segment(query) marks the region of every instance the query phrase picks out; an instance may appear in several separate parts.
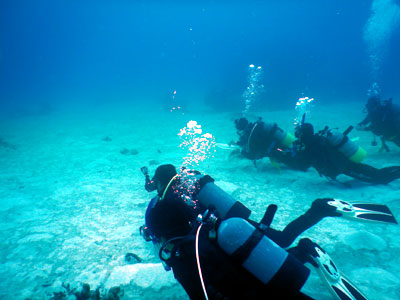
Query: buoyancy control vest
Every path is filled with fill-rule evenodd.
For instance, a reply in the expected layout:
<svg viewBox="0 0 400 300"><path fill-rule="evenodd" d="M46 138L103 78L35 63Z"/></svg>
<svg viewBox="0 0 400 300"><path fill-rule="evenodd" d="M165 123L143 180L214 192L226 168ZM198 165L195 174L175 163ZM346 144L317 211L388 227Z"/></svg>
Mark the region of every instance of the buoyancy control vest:
<svg viewBox="0 0 400 300"><path fill-rule="evenodd" d="M336 148L345 156L352 161L356 163L360 163L365 157L367 153L361 146L359 146L350 139L349 140L348 133L354 128L351 126L342 133L337 130L330 129L327 127L319 133L324 136L325 136L329 143Z"/></svg>

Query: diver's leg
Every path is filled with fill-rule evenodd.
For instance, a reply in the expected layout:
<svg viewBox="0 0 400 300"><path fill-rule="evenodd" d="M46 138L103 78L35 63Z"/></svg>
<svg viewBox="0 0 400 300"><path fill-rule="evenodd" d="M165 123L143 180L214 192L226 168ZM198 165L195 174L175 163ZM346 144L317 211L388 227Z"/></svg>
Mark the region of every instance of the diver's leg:
<svg viewBox="0 0 400 300"><path fill-rule="evenodd" d="M387 183L386 181L381 178L381 174L380 170L369 165L361 163L355 163L351 162L343 173L344 174L348 176L352 177L361 181L378 184L381 183Z"/></svg>
<svg viewBox="0 0 400 300"><path fill-rule="evenodd" d="M379 170L379 177L382 182L380 183L388 183L396 179L400 178L400 166L390 166L392 167L387 167L380 169Z"/></svg>
<svg viewBox="0 0 400 300"><path fill-rule="evenodd" d="M400 178L400 166L395 166L387 167L380 169L378 169L368 165L360 163L352 163L350 168L344 174L363 181L372 183L377 184L386 184L396 179Z"/></svg>
<svg viewBox="0 0 400 300"><path fill-rule="evenodd" d="M285 248L289 246L298 236L311 227L316 224L325 217L332 216L332 217L341 216L341 214L336 212L336 208L326 203L334 199L328 198L324 198L322 199L316 199L312 204L311 208L307 212L290 223L285 227L281 234L276 234L275 239L273 237L269 237L272 239L279 245Z"/></svg>

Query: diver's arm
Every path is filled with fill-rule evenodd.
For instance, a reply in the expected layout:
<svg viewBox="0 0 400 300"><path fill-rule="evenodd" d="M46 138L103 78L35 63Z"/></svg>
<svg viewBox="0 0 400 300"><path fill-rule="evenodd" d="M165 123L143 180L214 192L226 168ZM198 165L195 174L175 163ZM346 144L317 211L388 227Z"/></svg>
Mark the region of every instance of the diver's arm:
<svg viewBox="0 0 400 300"><path fill-rule="evenodd" d="M155 190L156 190L156 186L154 181L151 180L149 175L148 172L148 168L145 166L140 168L141 171L145 177L145 188L147 192L151 192Z"/></svg>
<svg viewBox="0 0 400 300"><path fill-rule="evenodd" d="M356 128L357 130L361 130L365 129L364 130L368 129L368 126L367 126L370 122L370 118L368 114L362 121L358 123Z"/></svg>
<svg viewBox="0 0 400 300"><path fill-rule="evenodd" d="M149 174L145 175L145 188L147 192L151 192L155 190L156 190L156 186L154 182L154 181L151 180L149 175L147 175Z"/></svg>

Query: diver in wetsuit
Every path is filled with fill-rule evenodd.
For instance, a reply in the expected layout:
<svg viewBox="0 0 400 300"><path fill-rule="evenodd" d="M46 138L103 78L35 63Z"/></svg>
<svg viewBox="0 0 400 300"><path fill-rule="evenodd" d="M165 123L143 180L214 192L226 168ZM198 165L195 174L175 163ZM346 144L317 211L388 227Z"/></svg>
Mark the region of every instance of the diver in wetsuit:
<svg viewBox="0 0 400 300"><path fill-rule="evenodd" d="M381 150L385 148L387 152L389 149L385 142L388 141L395 143L396 145L400 147L400 106L396 105L392 103L392 99L381 101L380 96L378 95L374 95L369 98L365 108L368 115L358 124L357 129L362 130L371 131L375 135L380 137L382 142Z"/></svg>
<svg viewBox="0 0 400 300"><path fill-rule="evenodd" d="M340 173L362 181L377 184L386 184L396 179L400 178L400 166L392 166L379 169L360 162L362 160L354 160L339 149L352 142L347 138L347 133L343 135L342 140L338 141L338 145L334 146L329 141L326 133L330 134L327 126L323 131L314 134L314 129L312 124L308 123L304 123L296 129L296 136L298 140L295 159L303 160L317 170L320 174L335 180Z"/></svg>
<svg viewBox="0 0 400 300"><path fill-rule="evenodd" d="M309 262L326 274L324 263L334 264L319 246L308 239L302 239L296 247L285 250L301 233L327 216L343 216L332 203L335 199L317 199L306 213L292 222L281 232L269 227L277 206L270 206L262 221L258 223L249 219L251 211L215 185L212 178L195 171L185 170L178 175L173 165L160 165L151 181L145 169L141 168L146 177L146 190L157 189L157 196L152 199L146 211L146 225L141 230L147 241L151 239L159 247L159 256L173 271L175 277L183 287L191 299L210 299L312 299L300 291L310 272L303 264ZM350 295L355 291L362 296L350 282L343 283L342 277L338 276L339 280L333 284L339 285ZM344 286L351 286L350 290ZM365 299L363 296L356 299Z"/></svg>
<svg viewBox="0 0 400 300"><path fill-rule="evenodd" d="M255 161L267 157L272 161L282 162L290 166L291 161L287 161L281 154L282 149L288 148L295 138L291 134L284 131L275 123L266 123L259 119L255 122L249 122L246 118L242 117L242 118L235 120L235 125L239 139L238 141L229 143L240 146L242 155L246 158Z"/></svg>

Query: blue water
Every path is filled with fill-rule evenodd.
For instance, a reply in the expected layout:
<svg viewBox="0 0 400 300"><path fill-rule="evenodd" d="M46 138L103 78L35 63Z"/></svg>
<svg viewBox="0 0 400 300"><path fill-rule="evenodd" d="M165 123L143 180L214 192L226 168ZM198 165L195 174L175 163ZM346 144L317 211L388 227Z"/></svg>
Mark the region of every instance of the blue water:
<svg viewBox="0 0 400 300"><path fill-rule="evenodd" d="M346 100L364 101L366 92L371 84L368 56L363 38L363 29L370 15L371 1L326 1L251 1L245 4L240 1L200 1L187 3L183 1L114 1L17 1L5 0L0 2L0 98L3 106L35 106L45 102L57 106L58 102L85 101L92 103L127 100L137 101L165 99L176 89L182 101L194 106L218 94L218 99L228 98L233 108L242 106L241 94L246 86L247 66L251 63L264 66L264 92L257 105L262 108L291 107L302 92L328 102ZM400 69L400 31L398 27L392 33L385 58L382 62L379 84L387 97L400 95L398 82Z"/></svg>

